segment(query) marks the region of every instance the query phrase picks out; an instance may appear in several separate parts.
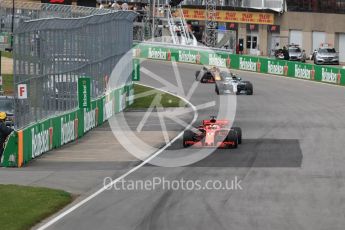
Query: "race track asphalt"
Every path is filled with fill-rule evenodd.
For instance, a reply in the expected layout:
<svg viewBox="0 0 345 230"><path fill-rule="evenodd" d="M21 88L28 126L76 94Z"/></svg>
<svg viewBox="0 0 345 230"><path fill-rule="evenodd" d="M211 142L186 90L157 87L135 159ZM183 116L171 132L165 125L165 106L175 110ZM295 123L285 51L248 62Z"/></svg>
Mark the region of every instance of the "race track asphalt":
<svg viewBox="0 0 345 230"><path fill-rule="evenodd" d="M48 228L56 230L69 229L92 230L96 229L141 230L178 230L195 229L216 230L220 229L249 230L284 230L299 229L322 230L326 229L343 230L345 225L345 135L344 104L345 88L305 81L246 72L237 72L241 77L252 82L254 86L254 96L241 95L237 97L237 106L235 124L243 129L243 143L238 149L218 150L199 162L183 167L159 167L147 165L130 174L126 179L136 181L158 178L167 180L198 180L202 183L211 180L227 181L236 179L241 180L241 190L211 190L205 189L187 191L183 189L169 190L159 186L154 190L113 190L105 191L84 205L75 210ZM221 103L214 92L214 85L199 85L190 100L196 106L214 100ZM174 81L173 69L169 63L146 61L143 66L170 82ZM201 67L180 63L179 69L185 91L189 90L194 81L194 73ZM175 143L160 156L176 154L188 154L194 150L181 148L181 144ZM215 108L198 110L198 122L216 112ZM142 83L159 87L159 84L143 74Z"/></svg>

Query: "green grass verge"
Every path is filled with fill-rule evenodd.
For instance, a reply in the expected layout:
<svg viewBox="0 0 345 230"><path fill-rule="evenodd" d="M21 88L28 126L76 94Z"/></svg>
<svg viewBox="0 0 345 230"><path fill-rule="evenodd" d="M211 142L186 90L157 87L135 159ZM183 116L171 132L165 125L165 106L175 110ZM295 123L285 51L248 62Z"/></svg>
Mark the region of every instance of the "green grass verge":
<svg viewBox="0 0 345 230"><path fill-rule="evenodd" d="M162 108L171 107L182 107L186 105L184 101L177 97L152 88L136 84L134 84L134 103L130 106L127 108L132 109L138 109L154 107L154 106ZM161 97L160 101L159 97Z"/></svg>
<svg viewBox="0 0 345 230"><path fill-rule="evenodd" d="M13 95L14 91L13 86L14 88L13 75L11 74L5 74L1 75L3 76L3 90L5 95Z"/></svg>
<svg viewBox="0 0 345 230"><path fill-rule="evenodd" d="M13 56L12 52L6 52L2 51L1 54L2 57L13 58Z"/></svg>
<svg viewBox="0 0 345 230"><path fill-rule="evenodd" d="M72 201L72 196L68 193L60 190L56 190L45 188L11 185L0 185L0 229L13 230L25 230L29 229L40 221L56 212L68 204Z"/></svg>

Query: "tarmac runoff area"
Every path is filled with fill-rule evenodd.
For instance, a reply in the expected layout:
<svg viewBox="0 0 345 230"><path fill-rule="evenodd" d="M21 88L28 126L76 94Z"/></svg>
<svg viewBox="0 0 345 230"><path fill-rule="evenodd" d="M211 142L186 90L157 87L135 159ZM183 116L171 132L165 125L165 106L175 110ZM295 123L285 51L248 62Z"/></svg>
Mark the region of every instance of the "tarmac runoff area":
<svg viewBox="0 0 345 230"><path fill-rule="evenodd" d="M136 160L99 161L89 160L82 161L57 160L58 152L73 149L79 154L88 147L82 147L93 134L108 129L101 127L91 132L76 144L71 144L60 150L53 151L36 160L28 167L21 169L0 169L0 183L17 183L52 186L83 195L70 206L56 216L60 217L45 229L146 229L150 230L173 229L231 229L242 230L255 229L264 230L271 229L280 230L303 229L322 230L326 229L343 230L345 225L345 169L344 165L345 159L345 121L343 117L345 110L344 102L345 88L312 82L246 72L238 72L241 77L252 82L254 86L254 96L237 96L237 107L235 124L243 129L243 143L237 150L218 150L204 159L190 166L169 168L145 165L126 177L127 180L151 180L156 177L164 178L168 180L199 180L203 182L210 180L232 180L237 177L241 182L242 190L204 190L200 191L168 190L160 188L148 191L142 190L129 191L112 189L98 194L83 205L66 214L67 210L101 187L105 176L117 178L139 164ZM174 83L174 71L170 63L146 61L143 66L168 81ZM204 84L198 86L190 100L195 106L218 98L214 92L214 85ZM194 73L201 67L185 64L178 65L183 87L187 93L194 81ZM171 153L188 154L193 153L193 149L184 149L176 142L159 156L171 157ZM213 108L199 110L198 122L215 112ZM143 74L142 82L149 85L160 87L155 81ZM127 159L131 156L122 156L118 158ZM100 143L97 149L105 149ZM170 125L176 131L177 126ZM120 154L124 154L124 149L120 150ZM50 219L43 223L49 223Z"/></svg>
<svg viewBox="0 0 345 230"><path fill-rule="evenodd" d="M28 165L23 168L0 168L0 184L15 184L46 187L53 188L62 189L74 194L84 194L103 183L103 179L108 176L121 175L129 169L139 163L138 159L126 151L126 150L117 140L114 136L108 122L90 131L83 137L75 142L70 143L58 149L53 150L31 161ZM162 147L165 143L159 123L160 123L157 114L153 114L139 133L135 131L146 111L124 112L129 128L133 129L139 139L157 149ZM172 123L167 122L168 133L169 139L173 139L183 128L179 127ZM168 108L165 112L183 111L186 108ZM186 122L190 122L193 117L179 117Z"/></svg>

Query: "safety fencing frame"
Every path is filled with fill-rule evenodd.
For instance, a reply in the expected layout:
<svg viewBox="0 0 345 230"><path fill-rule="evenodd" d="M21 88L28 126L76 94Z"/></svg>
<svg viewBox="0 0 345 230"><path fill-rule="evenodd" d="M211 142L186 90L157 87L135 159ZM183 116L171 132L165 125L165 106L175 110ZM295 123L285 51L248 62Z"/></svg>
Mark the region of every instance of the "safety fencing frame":
<svg viewBox="0 0 345 230"><path fill-rule="evenodd" d="M78 107L77 94L77 80L82 77L89 77L92 83L91 94L92 99L97 98L103 94L110 75L114 67L132 47L133 20L137 15L133 12L118 11L109 13L93 15L79 18L54 18L26 21L19 25L15 31L14 38L14 89L24 84L27 89L28 97L17 100L19 92L15 92L15 127L19 129L37 121L60 114L67 110L72 110ZM127 67L127 73L122 73L128 77L131 73L131 69Z"/></svg>
<svg viewBox="0 0 345 230"><path fill-rule="evenodd" d="M293 78L308 80L345 86L345 69L334 67L318 65L293 61L281 60L262 57L242 55L233 54L228 52L215 49L211 52L205 49L198 47L189 48L185 47L181 48L167 44L163 45L152 43L139 43L134 46L133 54L135 58L149 59L154 60L169 61L173 60L177 62L183 63L216 66L224 68L276 75Z"/></svg>

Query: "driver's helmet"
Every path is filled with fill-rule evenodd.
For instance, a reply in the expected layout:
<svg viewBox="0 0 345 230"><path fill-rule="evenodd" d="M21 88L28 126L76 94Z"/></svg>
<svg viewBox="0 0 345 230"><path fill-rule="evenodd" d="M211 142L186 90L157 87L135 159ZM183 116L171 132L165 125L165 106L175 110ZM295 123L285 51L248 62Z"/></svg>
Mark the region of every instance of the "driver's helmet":
<svg viewBox="0 0 345 230"><path fill-rule="evenodd" d="M208 127L213 130L214 130L218 128L218 125L214 124L213 124Z"/></svg>
<svg viewBox="0 0 345 230"><path fill-rule="evenodd" d="M214 78L216 81L221 81L221 78L220 73L216 72L218 73L215 73Z"/></svg>
<svg viewBox="0 0 345 230"><path fill-rule="evenodd" d="M6 112L0 112L0 120L6 120L7 116Z"/></svg>

